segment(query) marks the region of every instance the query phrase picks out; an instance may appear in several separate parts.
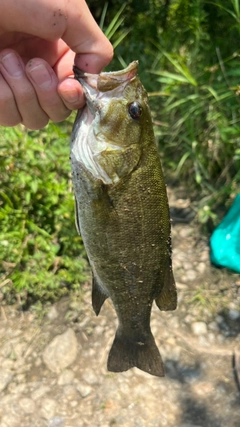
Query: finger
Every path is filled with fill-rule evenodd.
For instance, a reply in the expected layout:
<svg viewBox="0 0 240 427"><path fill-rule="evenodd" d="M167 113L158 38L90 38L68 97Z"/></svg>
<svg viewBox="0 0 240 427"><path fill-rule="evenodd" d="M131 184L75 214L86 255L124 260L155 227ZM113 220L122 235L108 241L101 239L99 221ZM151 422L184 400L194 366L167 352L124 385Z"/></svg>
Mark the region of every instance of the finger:
<svg viewBox="0 0 240 427"><path fill-rule="evenodd" d="M91 73L98 73L113 59L113 47L110 42L103 33L100 28L96 23L85 1L79 3L79 0L74 0L71 4L72 8L68 8L68 24L62 38L73 51L76 52L75 63L81 70ZM79 34L79 24L81 27L81 31Z"/></svg>
<svg viewBox="0 0 240 427"><path fill-rule="evenodd" d="M85 98L82 87L77 80L76 80L72 78L67 78L60 83L59 82L58 88L58 92L65 105L69 110L73 110L82 108L85 104Z"/></svg>
<svg viewBox="0 0 240 427"><path fill-rule="evenodd" d="M66 29L67 21L67 16L66 11L69 1L63 0L36 0L32 1L14 0L1 1L1 26L6 31L24 33L34 35L49 41L55 41L60 38ZM84 0L70 0L70 3L85 3Z"/></svg>
<svg viewBox="0 0 240 427"><path fill-rule="evenodd" d="M5 126L11 126L9 127L15 126L20 123L21 123L22 119L22 118L18 110L17 105L15 101L13 93L10 88L9 86L1 74L0 75L0 125Z"/></svg>
<svg viewBox="0 0 240 427"><path fill-rule="evenodd" d="M113 47L96 23L85 2L82 3L76 0L71 5L72 7L68 9L68 24L62 38L73 51L77 53L75 60L75 64L84 71L91 73L98 73L113 59ZM79 26L81 26L81 31L79 34ZM76 13L77 9L79 13Z"/></svg>
<svg viewBox="0 0 240 427"><path fill-rule="evenodd" d="M54 69L60 82L58 85L58 92L65 105L71 110L78 109L82 108L85 103L85 98L82 87L77 80L73 79L73 70L72 69L74 61L74 52L68 49L61 57L57 64L55 65ZM68 78L70 75L72 77Z"/></svg>
<svg viewBox="0 0 240 427"><path fill-rule="evenodd" d="M87 3L83 0L70 0L67 2L64 0L36 0L33 2L24 2L24 7L22 7L22 1L10 0L1 3L2 26L7 31L13 31L22 32L37 36L45 40L52 41L63 39L70 48L75 52L79 54L76 59L76 65L83 70L92 73L99 73L111 60L113 56L113 47L96 23L88 8Z"/></svg>
<svg viewBox="0 0 240 427"><path fill-rule="evenodd" d="M23 62L18 54L12 50L6 49L0 53L0 70L5 80L9 86L12 92L20 115L22 120L21 121L25 126L31 129L38 129L47 125L49 119L47 115L40 106L34 89L31 83L25 73Z"/></svg>
<svg viewBox="0 0 240 427"><path fill-rule="evenodd" d="M39 58L34 58L27 63L26 68L26 73L34 88L40 105L50 119L55 122L59 122L62 121L68 117L70 113L70 109L65 105L57 90L58 86L58 79L52 68L51 68L47 62Z"/></svg>

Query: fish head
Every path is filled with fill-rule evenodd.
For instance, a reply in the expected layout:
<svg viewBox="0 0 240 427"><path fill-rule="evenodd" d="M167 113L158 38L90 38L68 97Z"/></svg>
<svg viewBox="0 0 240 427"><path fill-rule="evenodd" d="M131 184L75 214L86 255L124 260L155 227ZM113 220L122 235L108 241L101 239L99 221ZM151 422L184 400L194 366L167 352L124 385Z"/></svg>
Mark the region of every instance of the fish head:
<svg viewBox="0 0 240 427"><path fill-rule="evenodd" d="M116 184L125 176L132 172L140 160L143 147L149 141L144 136L146 129L152 129L150 110L148 106L147 93L137 76L138 62L134 60L126 69L115 72L105 72L98 74L84 73L74 66L75 77L83 87L86 99L86 106L78 113L72 135L72 152L76 161L80 161L91 174L94 179L101 179L104 184Z"/></svg>

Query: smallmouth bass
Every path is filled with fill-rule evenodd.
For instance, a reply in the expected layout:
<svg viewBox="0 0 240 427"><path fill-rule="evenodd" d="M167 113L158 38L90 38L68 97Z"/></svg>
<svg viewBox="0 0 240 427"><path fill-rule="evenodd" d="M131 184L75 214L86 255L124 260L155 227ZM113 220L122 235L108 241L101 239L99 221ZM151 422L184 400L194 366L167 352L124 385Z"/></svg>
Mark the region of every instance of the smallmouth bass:
<svg viewBox="0 0 240 427"><path fill-rule="evenodd" d="M134 61L125 70L94 75L82 72L74 66L75 77L84 88L86 99L86 106L78 112L73 129L71 140L71 158L73 181L76 204L76 221L77 231L81 234L93 274L92 287L92 306L97 316L106 298L111 297L118 318L118 327L108 358L107 366L109 371L120 372L136 367L155 376L164 376L163 363L150 328L151 309L154 299L160 310L174 310L177 305L177 293L172 270L170 222L167 195L159 157L155 141L150 111L148 105L147 94L137 75L138 62Z"/></svg>

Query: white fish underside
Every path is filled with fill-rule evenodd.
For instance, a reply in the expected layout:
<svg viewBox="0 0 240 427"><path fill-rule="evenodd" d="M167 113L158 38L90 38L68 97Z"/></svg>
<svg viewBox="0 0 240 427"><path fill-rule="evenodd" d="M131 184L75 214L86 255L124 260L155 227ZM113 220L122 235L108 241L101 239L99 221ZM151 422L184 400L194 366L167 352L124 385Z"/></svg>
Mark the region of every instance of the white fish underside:
<svg viewBox="0 0 240 427"><path fill-rule="evenodd" d="M125 150L120 146L107 142L100 130L100 110L102 115L106 114L111 96L111 91L109 91L107 96L102 93L98 93L98 97L91 89L91 94L88 89L88 93L91 97L94 103L95 98L98 105L98 109L92 113L87 105L83 110L79 112L79 120L75 122L78 124L74 130L72 141L73 143L72 148L72 152L75 157L76 161L80 162L93 176L96 179L100 179L105 184L110 184L117 183L120 179L119 175L116 172L110 176L107 172L106 167L105 169L101 166L99 161L104 153L116 151L116 156ZM114 97L118 97L115 90ZM119 92L119 97L122 96Z"/></svg>

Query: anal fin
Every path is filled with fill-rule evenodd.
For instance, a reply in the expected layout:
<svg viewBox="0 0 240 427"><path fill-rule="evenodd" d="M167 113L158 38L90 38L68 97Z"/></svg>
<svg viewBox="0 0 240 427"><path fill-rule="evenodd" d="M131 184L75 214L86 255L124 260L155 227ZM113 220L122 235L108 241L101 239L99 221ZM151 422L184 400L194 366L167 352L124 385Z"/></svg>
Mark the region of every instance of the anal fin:
<svg viewBox="0 0 240 427"><path fill-rule="evenodd" d="M164 280L164 284L159 295L155 298L155 301L159 309L164 311L175 310L177 306L177 291L175 282L173 274L171 267L170 267L165 276Z"/></svg>
<svg viewBox="0 0 240 427"><path fill-rule="evenodd" d="M92 305L93 309L97 316L100 312L102 306L104 302L109 296L108 294L98 282L98 281L94 275L93 274L92 285Z"/></svg>

